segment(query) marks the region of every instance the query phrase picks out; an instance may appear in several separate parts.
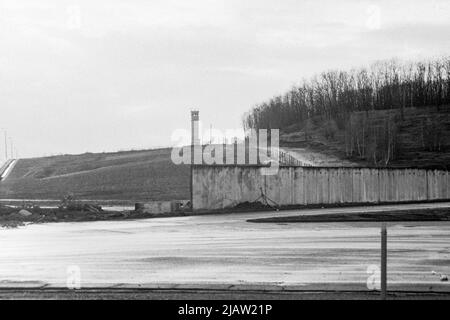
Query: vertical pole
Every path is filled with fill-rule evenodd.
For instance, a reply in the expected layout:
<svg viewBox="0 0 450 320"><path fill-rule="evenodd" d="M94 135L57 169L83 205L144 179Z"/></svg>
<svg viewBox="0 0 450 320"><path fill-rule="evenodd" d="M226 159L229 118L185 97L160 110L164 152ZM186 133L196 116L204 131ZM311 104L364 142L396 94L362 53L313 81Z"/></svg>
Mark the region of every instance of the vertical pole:
<svg viewBox="0 0 450 320"><path fill-rule="evenodd" d="M191 211L193 211L193 164L191 161L190 168L190 195ZM193 147L191 147L191 152L193 152Z"/></svg>
<svg viewBox="0 0 450 320"><path fill-rule="evenodd" d="M4 130L4 134L5 150L5 160L8 160L8 153L7 148L8 150L7 143L7 133L5 129Z"/></svg>
<svg viewBox="0 0 450 320"><path fill-rule="evenodd" d="M212 142L212 124L210 124L210 143L209 143L211 146Z"/></svg>
<svg viewBox="0 0 450 320"><path fill-rule="evenodd" d="M13 142L12 137L8 138L10 139L10 154L11 158L14 158L13 147Z"/></svg>
<svg viewBox="0 0 450 320"><path fill-rule="evenodd" d="M191 166L190 175L190 194L191 208L192 212L194 210L193 195L193 170L196 157L195 156L196 149L199 142L198 138L199 136L199 122L198 124L199 118L199 111L193 111L195 110L191 111L191 161L190 168Z"/></svg>
<svg viewBox="0 0 450 320"><path fill-rule="evenodd" d="M382 222L381 231L381 299L384 300L386 299L387 289L387 233L386 222Z"/></svg>

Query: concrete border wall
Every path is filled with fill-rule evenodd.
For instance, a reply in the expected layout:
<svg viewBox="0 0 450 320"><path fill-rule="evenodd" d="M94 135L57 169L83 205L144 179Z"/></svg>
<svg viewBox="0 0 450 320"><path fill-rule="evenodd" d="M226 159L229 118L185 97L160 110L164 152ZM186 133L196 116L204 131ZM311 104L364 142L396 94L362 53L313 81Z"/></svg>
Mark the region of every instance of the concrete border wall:
<svg viewBox="0 0 450 320"><path fill-rule="evenodd" d="M393 202L439 200L450 199L450 176L448 171L438 170L414 169L341 168L311 167L298 167L290 166L280 167L277 175L261 175L261 167L255 166L234 166L220 165L216 166L196 165L193 169L193 191L193 210L202 210L222 209L235 206L244 202L254 202L260 197L261 191L272 200L283 206L292 205Z"/></svg>

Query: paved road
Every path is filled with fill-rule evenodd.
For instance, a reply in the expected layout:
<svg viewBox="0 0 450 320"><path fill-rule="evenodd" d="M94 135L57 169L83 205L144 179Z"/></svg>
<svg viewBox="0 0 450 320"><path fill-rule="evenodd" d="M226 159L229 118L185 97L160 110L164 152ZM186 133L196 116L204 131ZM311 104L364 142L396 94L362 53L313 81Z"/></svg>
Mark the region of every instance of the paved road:
<svg viewBox="0 0 450 320"><path fill-rule="evenodd" d="M7 180L6 179L14 167L17 163L18 160L16 159L9 159L1 166L0 171L0 181L5 180Z"/></svg>
<svg viewBox="0 0 450 320"><path fill-rule="evenodd" d="M359 211L374 211L386 209L408 209L412 207L450 207L450 203L430 204L291 211L236 214L229 214L123 221L72 223L58 223L31 225L17 229L0 229L0 288L9 286L38 287L47 284L51 286L65 286L69 276L77 273L79 267L82 287L101 286L146 286L156 284L171 287L174 282L182 286L231 284L249 287L253 284L297 288L327 284L328 289L344 284L353 288L365 290L368 276L367 269L379 264L379 223L309 223L279 224L247 223L246 219L272 216ZM424 288L447 288L432 271L450 274L450 222L422 223L389 223L389 269L388 280L391 285L417 284Z"/></svg>

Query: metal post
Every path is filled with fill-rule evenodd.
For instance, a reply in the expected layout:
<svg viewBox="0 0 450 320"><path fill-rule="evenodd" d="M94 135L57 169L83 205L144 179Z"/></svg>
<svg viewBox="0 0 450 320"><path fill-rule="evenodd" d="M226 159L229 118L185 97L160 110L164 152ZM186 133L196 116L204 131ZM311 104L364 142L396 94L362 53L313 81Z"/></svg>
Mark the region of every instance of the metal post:
<svg viewBox="0 0 450 320"><path fill-rule="evenodd" d="M4 130L4 134L5 150L5 160L8 160L8 153L7 149L8 151L7 140L7 133L5 128Z"/></svg>
<svg viewBox="0 0 450 320"><path fill-rule="evenodd" d="M14 158L13 146L13 142L12 137L9 137L10 141L10 154L11 158Z"/></svg>
<svg viewBox="0 0 450 320"><path fill-rule="evenodd" d="M191 210L194 211L193 182L193 173L195 161L196 157L195 158L195 153L198 147L199 141L199 111L195 110L191 110L191 153L190 176L190 192Z"/></svg>
<svg viewBox="0 0 450 320"><path fill-rule="evenodd" d="M387 233L386 222L382 222L381 231L381 285L381 299L384 300L386 299L387 289Z"/></svg>

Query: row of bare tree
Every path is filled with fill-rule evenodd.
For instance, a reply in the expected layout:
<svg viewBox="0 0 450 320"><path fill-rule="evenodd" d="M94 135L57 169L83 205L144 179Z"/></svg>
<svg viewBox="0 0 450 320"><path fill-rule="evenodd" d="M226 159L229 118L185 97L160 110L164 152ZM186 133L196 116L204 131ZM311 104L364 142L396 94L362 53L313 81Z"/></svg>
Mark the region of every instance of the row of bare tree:
<svg viewBox="0 0 450 320"><path fill-rule="evenodd" d="M333 119L340 129L344 129L352 112L387 109L400 109L402 118L406 107L419 107L434 106L439 109L442 105L450 103L450 56L427 61L409 62L401 62L394 60L378 62L367 68L356 69L349 71L328 71L314 77L308 81L304 80L300 85L294 87L283 95L278 95L267 101L256 105L251 111L244 115L243 124L245 129L278 128L284 128L295 123L303 123L306 119L319 115L324 119Z"/></svg>
<svg viewBox="0 0 450 320"><path fill-rule="evenodd" d="M344 139L346 156L354 158L364 159L373 164L379 166L386 166L397 157L398 141L397 137L398 131L397 124L397 120L395 116L388 116L383 119L379 119L375 121L366 113L352 114L349 118L344 131L345 136Z"/></svg>

